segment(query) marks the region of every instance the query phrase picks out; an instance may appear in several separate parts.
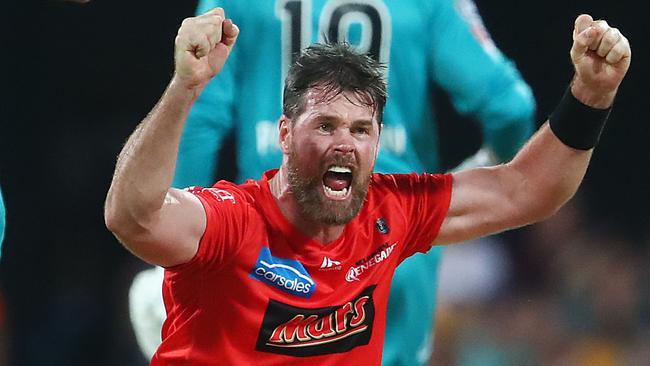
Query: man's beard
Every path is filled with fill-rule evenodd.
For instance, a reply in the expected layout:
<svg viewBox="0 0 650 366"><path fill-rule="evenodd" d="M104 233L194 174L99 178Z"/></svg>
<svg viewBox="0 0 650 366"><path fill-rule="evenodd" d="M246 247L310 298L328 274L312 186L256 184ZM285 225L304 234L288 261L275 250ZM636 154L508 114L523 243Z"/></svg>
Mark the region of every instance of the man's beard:
<svg viewBox="0 0 650 366"><path fill-rule="evenodd" d="M321 169L318 175L306 176L295 164L298 158L293 151L289 155L287 163L288 171L288 181L290 189L300 208L302 214L313 221L329 225L343 225L348 223L357 215L364 203L368 190L370 179L370 174L364 175L353 174L353 178L348 189L351 189L351 199L349 201L336 201L328 199L322 192L323 178L324 171ZM335 160L331 165L344 165L343 162Z"/></svg>

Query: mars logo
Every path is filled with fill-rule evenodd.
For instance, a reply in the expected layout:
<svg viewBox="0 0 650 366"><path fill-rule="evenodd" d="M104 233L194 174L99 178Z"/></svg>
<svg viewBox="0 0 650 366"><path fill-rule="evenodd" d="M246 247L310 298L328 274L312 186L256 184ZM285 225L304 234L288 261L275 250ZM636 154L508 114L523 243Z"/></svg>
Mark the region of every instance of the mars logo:
<svg viewBox="0 0 650 366"><path fill-rule="evenodd" d="M310 298L316 290L316 284L304 267L299 261L275 257L271 253L269 247L262 247L255 266L249 276L259 281L270 285L290 294L306 298Z"/></svg>
<svg viewBox="0 0 650 366"><path fill-rule="evenodd" d="M346 352L358 346L365 345L370 341L375 314L373 295L375 285L365 288L360 295L342 305L324 308L308 309L294 307L274 300L270 300L266 310L262 326L259 333L256 347L258 351L302 357Z"/></svg>

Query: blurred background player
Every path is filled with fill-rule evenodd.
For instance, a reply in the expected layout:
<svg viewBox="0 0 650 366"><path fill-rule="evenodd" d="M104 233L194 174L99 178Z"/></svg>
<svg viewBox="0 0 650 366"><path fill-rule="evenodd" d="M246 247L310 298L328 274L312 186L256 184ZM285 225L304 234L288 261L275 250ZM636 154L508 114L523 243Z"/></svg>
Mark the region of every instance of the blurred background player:
<svg viewBox="0 0 650 366"><path fill-rule="evenodd" d="M4 238L5 222L5 209L2 195L2 191L0 188L0 256L1 258L2 250L2 243Z"/></svg>
<svg viewBox="0 0 650 366"><path fill-rule="evenodd" d="M400 1L358 0L279 0L266 2L233 0L201 0L197 10L197 15L217 6L225 7L234 21L244 30L230 58L234 58L206 88L191 111L182 137L174 183L174 187L211 186L218 177L223 177L225 167L218 168L220 151L229 134L233 134L236 144L236 182L259 178L264 171L280 164L277 120L281 113L281 93L286 72L295 55L311 43L325 40L346 41L387 65L389 99L385 111L380 151L375 170L382 173L438 172L440 168L436 107L431 103L437 87L444 90L459 113L473 118L480 123L484 145L478 152L463 163L465 167L490 164L511 158L533 129L534 100L529 88L510 61L496 48L484 26L472 0ZM431 353L437 274L442 248L436 246L427 254L414 255L397 269L392 285L388 308L383 365L407 365L426 364ZM164 314L161 301L162 269L153 269L137 275L130 293L131 315L138 341L147 356L151 356L160 340L160 331L163 319L153 314Z"/></svg>
<svg viewBox="0 0 650 366"><path fill-rule="evenodd" d="M1 287L0 290L0 364L4 364L6 362L4 354L4 350L6 342L5 337L6 337L5 322L5 305L4 294ZM2 257L2 243L4 239L5 225L5 210L1 187L0 187L0 261Z"/></svg>

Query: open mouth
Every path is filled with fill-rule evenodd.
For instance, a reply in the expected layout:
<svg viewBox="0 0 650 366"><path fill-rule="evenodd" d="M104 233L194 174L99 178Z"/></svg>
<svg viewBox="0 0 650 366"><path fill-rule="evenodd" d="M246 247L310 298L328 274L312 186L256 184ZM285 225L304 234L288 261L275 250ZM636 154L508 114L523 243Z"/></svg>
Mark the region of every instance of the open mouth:
<svg viewBox="0 0 650 366"><path fill-rule="evenodd" d="M335 200L343 200L349 197L351 192L351 185L353 177L352 171L349 167L341 166L331 166L323 176L323 186L325 194L328 198Z"/></svg>

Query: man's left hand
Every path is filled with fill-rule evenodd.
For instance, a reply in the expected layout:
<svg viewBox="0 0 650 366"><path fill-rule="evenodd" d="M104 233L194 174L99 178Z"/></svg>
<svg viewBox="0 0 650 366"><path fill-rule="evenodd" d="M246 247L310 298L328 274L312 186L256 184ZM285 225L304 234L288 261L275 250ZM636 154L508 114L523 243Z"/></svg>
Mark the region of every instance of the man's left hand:
<svg viewBox="0 0 650 366"><path fill-rule="evenodd" d="M571 58L574 65L576 74L572 86L572 94L583 103L594 108L608 108L612 103L617 90L625 75L630 65L631 59L631 50L628 40L617 28L613 28L605 20L595 20L589 15L583 14L577 17L573 34L573 45L570 52Z"/></svg>

